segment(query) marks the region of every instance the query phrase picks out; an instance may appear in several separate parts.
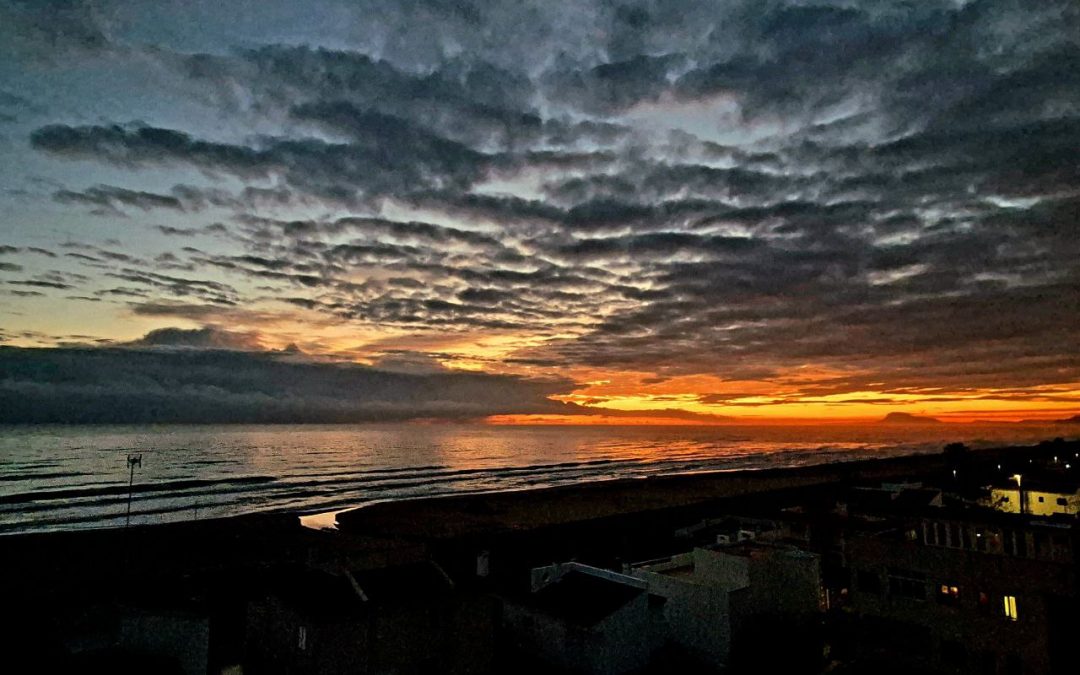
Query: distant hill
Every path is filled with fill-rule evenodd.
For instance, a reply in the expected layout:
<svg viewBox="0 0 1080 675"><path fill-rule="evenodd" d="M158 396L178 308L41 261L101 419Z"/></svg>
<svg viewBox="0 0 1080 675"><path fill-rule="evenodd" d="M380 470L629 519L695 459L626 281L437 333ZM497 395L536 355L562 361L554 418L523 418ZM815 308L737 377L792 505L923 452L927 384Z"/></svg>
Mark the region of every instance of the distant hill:
<svg viewBox="0 0 1080 675"><path fill-rule="evenodd" d="M1019 421L1018 424L1036 425L1071 424L1080 424L1080 415L1076 415L1064 419L1050 420L1026 419Z"/></svg>
<svg viewBox="0 0 1080 675"><path fill-rule="evenodd" d="M931 417L914 415L909 413L897 412L893 412L886 415L880 422L886 424L942 424L941 420Z"/></svg>

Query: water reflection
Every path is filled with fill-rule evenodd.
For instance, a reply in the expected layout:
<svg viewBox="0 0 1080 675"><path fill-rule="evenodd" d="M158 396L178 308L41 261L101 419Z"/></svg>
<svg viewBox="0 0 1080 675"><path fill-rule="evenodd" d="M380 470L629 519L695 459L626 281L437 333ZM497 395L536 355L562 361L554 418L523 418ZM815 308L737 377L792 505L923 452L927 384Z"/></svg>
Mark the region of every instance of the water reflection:
<svg viewBox="0 0 1080 675"><path fill-rule="evenodd" d="M785 466L912 452L938 452L945 442L960 440L975 446L1075 435L1075 428L1010 425L1006 426L938 425L931 427L866 426L862 427L500 427L477 425L398 425L352 426L197 426L27 427L0 429L0 532L121 525L127 494L126 454L144 453L143 466L135 473L134 523L160 522L273 510L330 511L373 500L562 484L613 477L633 477L677 472Z"/></svg>

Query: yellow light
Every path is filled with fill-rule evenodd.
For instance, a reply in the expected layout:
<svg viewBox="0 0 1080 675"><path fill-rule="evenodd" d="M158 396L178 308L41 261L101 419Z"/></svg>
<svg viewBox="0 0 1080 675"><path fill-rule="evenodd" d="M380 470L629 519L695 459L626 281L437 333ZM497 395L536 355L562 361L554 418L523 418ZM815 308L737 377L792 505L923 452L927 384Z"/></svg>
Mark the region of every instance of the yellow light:
<svg viewBox="0 0 1080 675"><path fill-rule="evenodd" d="M1015 622L1018 618L1016 600L1015 596L1007 595L1003 597L1004 612L1006 617Z"/></svg>

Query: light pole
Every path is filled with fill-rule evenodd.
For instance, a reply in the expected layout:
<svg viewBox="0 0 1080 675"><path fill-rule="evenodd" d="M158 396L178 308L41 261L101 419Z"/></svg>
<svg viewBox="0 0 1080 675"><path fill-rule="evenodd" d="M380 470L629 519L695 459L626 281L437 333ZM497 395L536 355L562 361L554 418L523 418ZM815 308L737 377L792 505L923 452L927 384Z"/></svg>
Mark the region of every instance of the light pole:
<svg viewBox="0 0 1080 675"><path fill-rule="evenodd" d="M1015 480L1016 480L1018 489L1019 510L1020 514L1024 514L1024 497L1022 489L1022 476L1018 473L1010 477Z"/></svg>
<svg viewBox="0 0 1080 675"><path fill-rule="evenodd" d="M127 463L129 470L129 491L127 503L125 529L130 525L130 520L132 499L133 477L135 466L141 467L142 453L137 455L129 454L127 457Z"/></svg>

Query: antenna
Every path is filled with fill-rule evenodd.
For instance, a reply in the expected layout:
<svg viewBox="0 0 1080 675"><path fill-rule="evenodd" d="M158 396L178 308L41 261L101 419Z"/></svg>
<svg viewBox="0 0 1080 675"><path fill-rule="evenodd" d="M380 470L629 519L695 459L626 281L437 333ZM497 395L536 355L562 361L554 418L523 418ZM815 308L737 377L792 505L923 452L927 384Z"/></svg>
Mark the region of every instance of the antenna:
<svg viewBox="0 0 1080 675"><path fill-rule="evenodd" d="M137 465L141 469L142 453L138 454L129 454L126 459L129 470L129 491L127 503L127 507L125 529L130 525L132 494L134 470Z"/></svg>

